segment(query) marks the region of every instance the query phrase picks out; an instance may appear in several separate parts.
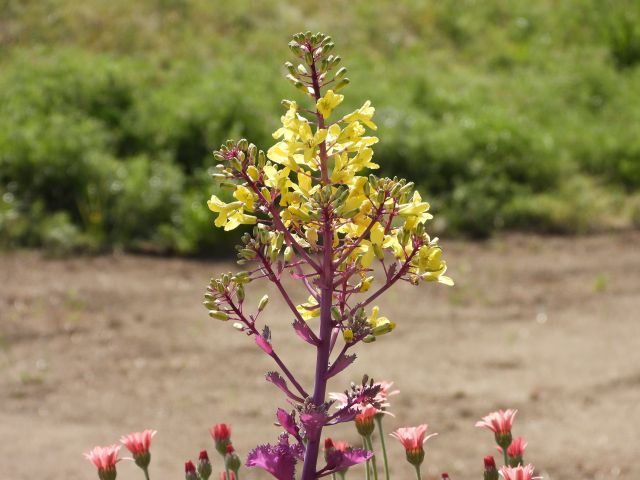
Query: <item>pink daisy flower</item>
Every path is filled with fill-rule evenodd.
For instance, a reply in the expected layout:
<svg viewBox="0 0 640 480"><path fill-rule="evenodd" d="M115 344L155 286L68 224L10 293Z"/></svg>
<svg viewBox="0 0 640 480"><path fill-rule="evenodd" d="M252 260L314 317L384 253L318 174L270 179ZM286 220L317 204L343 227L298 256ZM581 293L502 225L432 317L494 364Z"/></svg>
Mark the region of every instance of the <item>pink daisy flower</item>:
<svg viewBox="0 0 640 480"><path fill-rule="evenodd" d="M424 451L423 444L430 438L437 435L436 432L425 437L428 428L428 424L423 424L416 427L411 427L399 428L390 435L399 440L405 449L406 457L409 462L414 465L420 465L424 458Z"/></svg>
<svg viewBox="0 0 640 480"><path fill-rule="evenodd" d="M98 470L100 478L115 478L116 474L116 463L119 461L118 456L119 449L122 448L118 445L112 445L103 447L99 446L94 447L91 451L84 453L85 458L91 461Z"/></svg>
<svg viewBox="0 0 640 480"><path fill-rule="evenodd" d="M503 466L500 471L500 475L502 476L504 480L534 480L542 477L533 477L534 471L534 466L530 464L525 466L511 467Z"/></svg>
<svg viewBox="0 0 640 480"><path fill-rule="evenodd" d="M157 431L154 430L147 429L141 432L135 432L121 437L120 442L130 451L134 458L149 453L150 444Z"/></svg>
<svg viewBox="0 0 640 480"><path fill-rule="evenodd" d="M513 421L518 411L514 409L509 409L505 410L499 410L491 413L485 416L474 425L477 427L486 428L492 431L496 434L507 434L511 432Z"/></svg>

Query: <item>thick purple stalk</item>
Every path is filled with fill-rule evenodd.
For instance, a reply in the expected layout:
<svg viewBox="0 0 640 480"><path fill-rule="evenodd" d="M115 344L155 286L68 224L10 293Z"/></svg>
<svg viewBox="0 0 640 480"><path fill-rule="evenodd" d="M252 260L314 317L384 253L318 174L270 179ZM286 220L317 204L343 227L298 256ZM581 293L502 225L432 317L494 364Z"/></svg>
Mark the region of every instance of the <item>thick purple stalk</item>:
<svg viewBox="0 0 640 480"><path fill-rule="evenodd" d="M334 274L333 255L333 248L332 215L331 208L327 206L324 210L324 217L322 237L323 241L323 259L321 267L319 283L321 291L320 306L320 323L319 342L317 350L313 398L313 403L318 406L325 402L327 382L327 374L331 345L332 320L331 315L331 309L333 298L333 278ZM319 453L322 428L320 428L312 438L308 438L301 480L312 480L316 478L317 461ZM328 172L328 162L326 150L326 145L323 141L319 147L320 152L321 182L326 185L330 183ZM321 98L320 87L314 62L311 66L313 88L316 101ZM324 117L317 111L318 128L324 128Z"/></svg>

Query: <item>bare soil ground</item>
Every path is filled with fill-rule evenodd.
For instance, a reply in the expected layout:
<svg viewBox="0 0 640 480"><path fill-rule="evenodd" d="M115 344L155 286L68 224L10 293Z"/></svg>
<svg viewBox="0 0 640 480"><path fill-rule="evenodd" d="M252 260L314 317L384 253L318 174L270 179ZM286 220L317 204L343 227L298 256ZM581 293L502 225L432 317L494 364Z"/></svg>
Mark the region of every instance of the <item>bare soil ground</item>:
<svg viewBox="0 0 640 480"><path fill-rule="evenodd" d="M440 435L429 442L425 466L426 478L435 479L440 471L448 471L454 480L480 479L483 456L494 449L490 432L472 427L477 418L494 408L519 408L515 431L529 440L526 459L536 464L546 479L640 479L640 232L582 238L551 238L512 236L485 243L445 242L446 256L457 287L403 285L379 300L383 312L398 323L396 332L358 350L359 359L351 370L335 379L332 390L340 390L366 372L378 379L393 379L402 393L392 401L396 417L385 420L388 429L426 421ZM255 443L275 440L278 430L272 425L274 407L285 405L278 391L263 381L263 373L272 368L269 359L229 325L208 318L200 300L210 275L237 268L233 263L126 256L49 260L34 252L0 256L0 480L96 478L92 467L80 454L94 445L115 442L122 433L149 427L160 430L153 445L152 479L182 479L182 461L196 456L201 447L213 448L206 428L219 421L231 422L238 451L244 454ZM273 296L265 317L274 327L274 343L308 385L313 354L287 328L291 317L275 292L263 284L254 284L253 300L268 292ZM392 442L396 479L413 477L399 445ZM133 463L121 463L119 478L142 478ZM352 428L342 428L330 435L356 441ZM264 478L257 472L249 473L250 478Z"/></svg>

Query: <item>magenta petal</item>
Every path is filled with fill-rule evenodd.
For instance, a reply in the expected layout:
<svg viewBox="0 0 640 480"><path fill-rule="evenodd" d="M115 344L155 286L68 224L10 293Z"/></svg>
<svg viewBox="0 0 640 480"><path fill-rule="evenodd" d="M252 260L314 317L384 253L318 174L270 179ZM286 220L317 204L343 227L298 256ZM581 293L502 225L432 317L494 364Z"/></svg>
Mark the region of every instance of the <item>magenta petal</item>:
<svg viewBox="0 0 640 480"><path fill-rule="evenodd" d="M327 453L327 464L319 473L321 477L338 471L344 470L350 467L364 462L372 458L373 453L369 451L361 449L353 449L342 452L338 450L332 450Z"/></svg>
<svg viewBox="0 0 640 480"><path fill-rule="evenodd" d="M345 369L350 365L356 360L356 355L354 354L352 355L341 355L331 366L326 374L326 378L328 379L336 375Z"/></svg>
<svg viewBox="0 0 640 480"><path fill-rule="evenodd" d="M296 438L300 437L299 433L299 429L294 419L293 415L288 413L284 409L278 408L276 416L280 424L284 429L287 432Z"/></svg>
<svg viewBox="0 0 640 480"><path fill-rule="evenodd" d="M326 413L322 412L308 412L304 413L300 413L299 417L308 437L314 438L321 428L325 425L327 418Z"/></svg>
<svg viewBox="0 0 640 480"><path fill-rule="evenodd" d="M290 398L298 402L302 403L303 399L291 392L288 387L286 382L279 373L272 371L267 373L265 377L267 381L273 384L286 394Z"/></svg>
<svg viewBox="0 0 640 480"><path fill-rule="evenodd" d="M296 319L292 325L296 334L306 342L312 345L316 345L317 344L313 337L313 333L309 327L306 323Z"/></svg>

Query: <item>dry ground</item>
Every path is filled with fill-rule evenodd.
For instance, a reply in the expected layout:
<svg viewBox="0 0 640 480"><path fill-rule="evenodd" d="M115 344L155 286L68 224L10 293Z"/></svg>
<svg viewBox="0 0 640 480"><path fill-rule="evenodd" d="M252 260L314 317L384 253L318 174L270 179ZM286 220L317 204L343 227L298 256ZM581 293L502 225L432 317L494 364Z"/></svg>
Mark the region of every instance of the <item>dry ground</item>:
<svg viewBox="0 0 640 480"><path fill-rule="evenodd" d="M477 418L495 407L519 408L515 432L530 440L526 458L539 466L547 479L639 479L640 394L640 233L582 238L528 238L517 235L484 243L445 242L451 275L457 280L457 287L403 285L379 301L384 313L399 323L396 332L360 349L356 365L332 385L337 391L366 371L377 379L393 379L402 393L393 400L396 417L387 419L387 428L427 421L441 435L430 442L426 465L429 480L447 469L455 480L480 479L482 456L493 451L491 435L472 426ZM238 450L245 453L254 443L274 440L278 430L271 425L273 408L284 403L276 390L261 379L271 362L246 338L225 324L208 318L200 300L209 276L235 267L232 263L123 256L46 260L35 252L0 256L0 479L88 479L96 476L81 454L95 444L114 442L120 434L150 426L159 430L153 449L152 479L182 479L182 461L212 444L206 429L215 422L231 421ZM275 326L274 343L308 384L312 356L300 341L286 331L290 316L274 292L266 316ZM141 478L134 465L121 463L119 478ZM397 461L395 479L412 478L408 464ZM332 435L356 440L348 427ZM395 457L401 459L400 445L390 445ZM256 284L256 299L268 289Z"/></svg>

